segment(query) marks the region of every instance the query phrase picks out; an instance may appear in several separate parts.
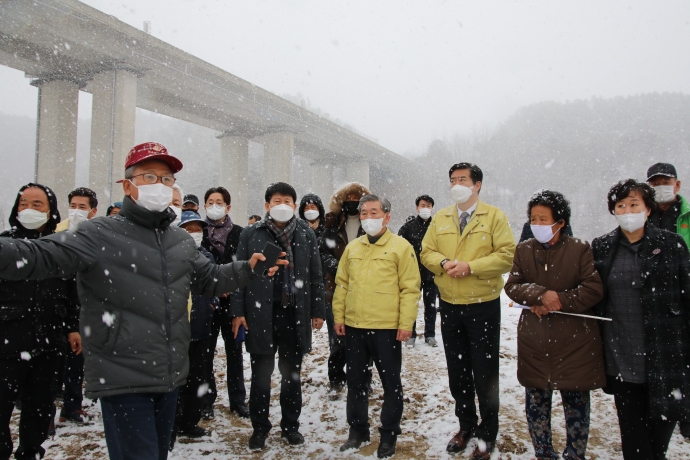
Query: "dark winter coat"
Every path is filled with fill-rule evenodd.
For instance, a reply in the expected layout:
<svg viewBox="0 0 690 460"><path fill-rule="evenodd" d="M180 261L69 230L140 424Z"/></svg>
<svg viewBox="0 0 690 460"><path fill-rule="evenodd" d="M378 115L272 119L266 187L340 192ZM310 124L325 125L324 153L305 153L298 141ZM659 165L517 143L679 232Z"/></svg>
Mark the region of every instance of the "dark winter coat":
<svg viewBox="0 0 690 460"><path fill-rule="evenodd" d="M204 235L201 246L211 254L215 261L215 263L221 264L225 264L233 262L236 260L235 256L239 243L240 235L243 229L243 227L233 223L233 227L228 234L226 240L223 253L222 254L212 245L208 236L208 231L206 227L204 229ZM215 314L226 314L229 309L229 296L224 297L220 297L218 307Z"/></svg>
<svg viewBox="0 0 690 460"><path fill-rule="evenodd" d="M16 279L39 279L70 276L76 273L81 307L80 323L85 361L86 395L90 398L129 393L169 392L185 383L189 367L188 356L190 333L187 309L190 291L210 296L232 291L247 284L253 276L247 261L217 266L199 252L191 236L181 228L169 225L177 216L169 209L155 213L136 205L131 199L125 198L121 214L113 217L93 219L80 224L76 233L66 231L30 242L0 238L0 277ZM16 260L26 260L22 267L17 267Z"/></svg>
<svg viewBox="0 0 690 460"><path fill-rule="evenodd" d="M421 246L422 240L431 222L431 217L426 221L419 216L416 217L408 221L402 226L398 232L398 235L406 239L412 246L415 252L418 262L422 282L431 282L434 278L434 274L425 267L421 262L420 256L421 252Z"/></svg>
<svg viewBox="0 0 690 460"><path fill-rule="evenodd" d="M311 203L316 205L319 211L319 220L317 228L312 228L317 238L321 237L325 229L325 212L323 204L321 198L315 194L311 193L303 196L298 209L299 217L307 222L308 222L305 217L304 212L306 205Z"/></svg>
<svg viewBox="0 0 690 460"><path fill-rule="evenodd" d="M292 245L294 258L296 287L295 297L294 316L297 331L298 349L302 354L311 351L312 335L311 319L316 318L325 318L324 288L317 239L314 233L303 220L298 218ZM248 352L254 354L274 354L273 343L273 334L274 280L268 277L254 279L248 286L231 293L230 309L232 317L245 317L248 328L245 345ZM237 253L237 260L248 260L253 253L261 253L267 242L278 245L263 220L243 229Z"/></svg>
<svg viewBox="0 0 690 460"><path fill-rule="evenodd" d="M642 278L641 299L644 316L645 359L649 414L652 419L664 419L690 422L690 254L682 236L646 224L642 246L638 252L638 261ZM600 274L605 288L620 239L626 237L617 229L593 240L592 245L596 267ZM605 297L596 308L600 315L607 316L607 299L605 290Z"/></svg>
<svg viewBox="0 0 690 460"><path fill-rule="evenodd" d="M7 279L0 279L0 359L21 359L25 359L49 352L62 351L67 341L67 334L78 331L79 306L75 282L71 279L54 278L41 280L18 279L14 281ZM38 184L29 184L21 188L10 214L11 231L3 232L0 236L16 239L34 240L44 236L53 234L60 219L56 197L50 189ZM24 228L17 219L19 202L22 191L31 186L41 188L46 192L50 206L50 217L42 233ZM20 259L15 260L15 269L25 263Z"/></svg>
<svg viewBox="0 0 690 460"><path fill-rule="evenodd" d="M350 183L345 185L333 194L329 202L329 211L325 217L325 229L319 240L319 248L325 280L326 298L327 303L331 304L336 287L335 280L339 262L346 247L349 242L346 231L345 225L347 217L342 210L343 205L347 198L352 195L360 198L371 193L368 188L358 183ZM360 226L357 237L365 235L364 230Z"/></svg>
<svg viewBox="0 0 690 460"><path fill-rule="evenodd" d="M222 254L212 245L209 239L207 229L204 227L204 236L201 245L204 249L211 253L217 264L225 264L235 261L234 257L238 247L240 235L243 229L243 227L233 223L233 227L227 236L224 251Z"/></svg>
<svg viewBox="0 0 690 460"><path fill-rule="evenodd" d="M212 336L212 327L214 311L219 305L219 298L207 296L199 294L192 294L191 297L192 304L190 316L191 341L195 341L202 340ZM212 254L202 247L198 248L201 253L215 264L216 262Z"/></svg>
<svg viewBox="0 0 690 460"><path fill-rule="evenodd" d="M540 319L529 310L523 310L518 325L518 380L524 387L568 391L587 391L605 386L606 380L602 342L598 320L555 314L548 314ZM589 243L564 235L548 251L534 238L517 245L512 269L505 287L506 294L519 305L532 306L542 305L541 295L548 290L558 292L563 312L593 315L593 308L603 297L604 289L599 275L595 269L593 256Z"/></svg>

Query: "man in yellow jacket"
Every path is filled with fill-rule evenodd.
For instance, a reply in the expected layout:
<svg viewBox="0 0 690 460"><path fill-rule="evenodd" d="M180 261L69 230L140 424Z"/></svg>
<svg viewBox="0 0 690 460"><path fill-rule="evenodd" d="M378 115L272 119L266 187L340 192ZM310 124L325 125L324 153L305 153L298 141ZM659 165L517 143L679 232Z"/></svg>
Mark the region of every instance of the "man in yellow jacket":
<svg viewBox="0 0 690 460"><path fill-rule="evenodd" d="M401 380L402 344L411 337L420 297L421 280L414 250L408 241L387 230L391 208L389 201L371 194L360 198L359 207L361 224L366 234L349 243L340 260L336 276L336 286L332 305L336 334L346 337L347 385L347 418L350 429L348 440L339 450L356 449L369 440L368 402L369 362L373 358L384 388L384 400L381 413L380 444L377 451L378 458L391 457L395 452L397 437L401 432L400 423L403 411L403 392Z"/></svg>
<svg viewBox="0 0 690 460"><path fill-rule="evenodd" d="M502 276L511 269L515 248L515 241L506 216L502 211L479 200L478 196L482 186L483 174L480 168L470 163L460 163L452 166L449 172L451 191L455 204L441 210L434 216L422 242L421 258L423 265L433 272L440 296L441 329L448 369L450 390L456 402L455 413L460 423L460 430L450 441L446 448L450 454L464 451L470 438L476 437L480 440L472 455L473 460L488 460L495 448L495 442L498 431L499 393L500 294L504 284ZM475 394L478 398L481 424L476 413Z"/></svg>

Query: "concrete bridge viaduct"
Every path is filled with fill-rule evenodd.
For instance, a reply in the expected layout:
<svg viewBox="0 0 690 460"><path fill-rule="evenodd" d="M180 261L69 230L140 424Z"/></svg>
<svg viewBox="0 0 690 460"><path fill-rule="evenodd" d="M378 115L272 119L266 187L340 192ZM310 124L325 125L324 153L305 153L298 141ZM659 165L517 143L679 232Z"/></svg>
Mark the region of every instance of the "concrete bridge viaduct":
<svg viewBox="0 0 690 460"><path fill-rule="evenodd" d="M345 165L346 180L369 184L370 167L384 172L408 163L406 159L368 139L254 85L76 0L0 0L0 64L23 71L39 89L35 180L53 186L60 199L74 187L76 156L78 95L80 90L93 94L89 178L90 187L109 202L119 199L116 180L121 179L126 154L134 143L136 107L210 128L218 132L221 152L220 183L229 187L233 197L233 215L246 217L248 192L247 180L249 140L264 144L264 182L290 181L293 155L309 158L312 172L312 190L326 200L332 194L334 164Z"/></svg>

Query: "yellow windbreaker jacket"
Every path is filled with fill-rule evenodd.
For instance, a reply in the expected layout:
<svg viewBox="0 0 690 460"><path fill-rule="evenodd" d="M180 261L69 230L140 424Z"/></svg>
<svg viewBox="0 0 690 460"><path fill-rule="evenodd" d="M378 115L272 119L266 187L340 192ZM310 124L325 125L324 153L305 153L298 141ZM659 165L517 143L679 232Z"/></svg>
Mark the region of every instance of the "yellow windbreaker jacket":
<svg viewBox="0 0 690 460"><path fill-rule="evenodd" d="M480 200L462 235L460 235L458 209L455 204L440 210L435 214L422 242L421 258L423 265L435 274L435 282L438 287L441 299L452 304L472 304L493 300L499 297L504 284L502 275L511 270L516 245L513 234L505 214L499 209ZM445 258L469 263L472 275L462 278L450 278L440 264Z"/></svg>
<svg viewBox="0 0 690 460"><path fill-rule="evenodd" d="M353 240L346 248L340 260L336 276L336 286L332 305L335 323L363 329L399 329L411 331L417 316L418 303L421 295L420 290L421 279L413 247L404 239L387 230L375 244L371 244L366 235Z"/></svg>

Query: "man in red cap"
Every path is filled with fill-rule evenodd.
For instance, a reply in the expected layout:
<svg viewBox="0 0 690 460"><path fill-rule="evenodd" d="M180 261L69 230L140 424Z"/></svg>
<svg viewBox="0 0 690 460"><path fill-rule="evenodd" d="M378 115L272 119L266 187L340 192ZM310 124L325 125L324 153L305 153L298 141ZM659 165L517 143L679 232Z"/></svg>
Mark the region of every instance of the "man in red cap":
<svg viewBox="0 0 690 460"><path fill-rule="evenodd" d="M252 270L257 262L266 258L261 254L253 254L250 260L216 266L197 251L197 245L187 232L171 224L177 216L169 208L176 173L182 169L182 163L158 143L145 143L133 147L127 158L123 188L125 196L121 212L111 218L97 218L81 223L75 233L68 231L35 240L0 239L0 278L15 280L26 279L63 278L76 274L81 304L80 329L85 365L86 396L101 399L106 441L111 459L166 459L168 452L179 388L185 384L189 367L188 352L190 336L187 308L190 291L207 296L216 296L244 287L256 276ZM277 265L267 272L272 276L277 269Z"/></svg>

